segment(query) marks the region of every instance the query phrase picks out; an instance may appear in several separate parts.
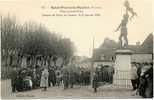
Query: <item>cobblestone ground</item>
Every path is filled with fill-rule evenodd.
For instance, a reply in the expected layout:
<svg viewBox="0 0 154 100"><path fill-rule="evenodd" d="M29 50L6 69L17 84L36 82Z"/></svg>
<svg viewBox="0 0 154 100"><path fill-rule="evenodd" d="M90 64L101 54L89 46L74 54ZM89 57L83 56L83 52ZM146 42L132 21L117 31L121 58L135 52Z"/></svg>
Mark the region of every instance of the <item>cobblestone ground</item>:
<svg viewBox="0 0 154 100"><path fill-rule="evenodd" d="M114 87L111 85L107 85L99 87L98 91L97 93L93 93L93 88L92 90L91 86L74 86L74 88L72 89L63 90L63 86L50 87L47 91L41 91L41 89L37 89L29 91L15 93L11 93L10 80L5 80L1 81L1 91L2 99L20 99L27 98L36 99L34 98L41 99L58 98L66 98L64 99L70 98L74 98L78 99L83 98L87 98L91 99L98 98L142 98L139 96L135 95L134 97L133 92L133 91L129 89L122 89L115 87Z"/></svg>

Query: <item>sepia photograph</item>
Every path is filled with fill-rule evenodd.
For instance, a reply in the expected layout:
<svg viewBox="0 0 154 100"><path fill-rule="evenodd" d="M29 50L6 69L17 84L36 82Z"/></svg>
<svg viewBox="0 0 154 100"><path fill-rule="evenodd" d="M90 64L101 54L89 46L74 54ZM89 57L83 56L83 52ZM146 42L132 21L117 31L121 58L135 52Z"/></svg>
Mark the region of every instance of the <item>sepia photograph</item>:
<svg viewBox="0 0 154 100"><path fill-rule="evenodd" d="M0 0L0 27L1 51L0 53L1 57L0 61L1 67L1 78L0 82L1 88L1 99L81 99L143 99L147 98L153 99L153 22L153 0Z"/></svg>

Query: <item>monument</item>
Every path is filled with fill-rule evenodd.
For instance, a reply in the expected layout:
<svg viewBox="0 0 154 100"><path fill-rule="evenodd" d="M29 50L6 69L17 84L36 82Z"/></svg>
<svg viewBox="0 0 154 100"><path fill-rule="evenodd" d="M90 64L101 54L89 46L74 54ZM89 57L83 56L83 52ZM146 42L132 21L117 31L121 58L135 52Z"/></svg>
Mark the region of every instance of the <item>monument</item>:
<svg viewBox="0 0 154 100"><path fill-rule="evenodd" d="M130 88L131 86L130 74L131 66L131 56L133 52L134 51L129 50L128 47L128 40L127 36L128 32L127 29L127 25L129 21L129 19L131 20L134 16L138 16L137 15L134 11L132 7L131 9L129 2L126 0L124 4L124 5L126 9L125 14L123 14L123 18L122 18L121 22L115 31L116 32L120 30L120 34L119 38L120 44L119 42L120 46L120 49L116 50L115 53L116 57L115 64L115 69L114 82L113 80L114 85L116 85L122 87ZM130 16L131 13L131 18Z"/></svg>

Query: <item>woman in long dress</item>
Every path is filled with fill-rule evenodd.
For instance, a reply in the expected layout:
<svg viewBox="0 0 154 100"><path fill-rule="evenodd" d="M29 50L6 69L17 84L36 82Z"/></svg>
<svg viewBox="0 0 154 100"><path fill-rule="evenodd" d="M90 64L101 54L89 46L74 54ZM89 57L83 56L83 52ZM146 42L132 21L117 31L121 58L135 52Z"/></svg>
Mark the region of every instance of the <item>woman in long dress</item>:
<svg viewBox="0 0 154 100"><path fill-rule="evenodd" d="M42 72L41 78L40 87L44 89L44 91L46 91L48 86L48 79L49 73L47 68L46 66Z"/></svg>

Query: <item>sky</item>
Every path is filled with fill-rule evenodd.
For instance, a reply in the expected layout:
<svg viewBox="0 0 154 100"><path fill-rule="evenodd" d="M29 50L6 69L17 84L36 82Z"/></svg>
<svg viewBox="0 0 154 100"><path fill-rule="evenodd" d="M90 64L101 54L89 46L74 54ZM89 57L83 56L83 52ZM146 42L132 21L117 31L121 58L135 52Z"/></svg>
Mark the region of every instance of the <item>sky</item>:
<svg viewBox="0 0 154 100"><path fill-rule="evenodd" d="M76 53L75 54L77 55L90 57L92 55L93 41L93 36L94 38L94 48L98 48L103 42L106 37L107 37L116 41L118 41L118 38L120 34L121 33L117 32L115 33L114 31L120 23L123 15L125 11L124 5L123 4L125 0L0 0L0 14L5 16L7 15L16 16L18 21L22 23L30 21L38 23L41 23L47 27L51 32L55 32L58 34L62 35L62 37L66 37L71 39L74 43L77 49ZM138 41L142 43L149 33L152 33L153 26L152 25L152 0L129 0L131 8L132 6L135 12L137 12L138 16L131 20L128 24L128 36L129 44L134 44ZM59 10L48 9L49 6L88 6L99 7L99 9L96 9L82 10L88 14L90 13L94 14L99 12L100 16L63 16L42 16L42 14L46 14L49 13L49 14L57 12ZM41 7L46 7L47 9L41 9L43 8Z"/></svg>

